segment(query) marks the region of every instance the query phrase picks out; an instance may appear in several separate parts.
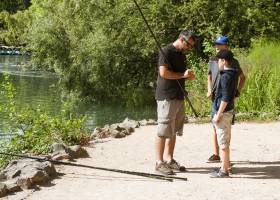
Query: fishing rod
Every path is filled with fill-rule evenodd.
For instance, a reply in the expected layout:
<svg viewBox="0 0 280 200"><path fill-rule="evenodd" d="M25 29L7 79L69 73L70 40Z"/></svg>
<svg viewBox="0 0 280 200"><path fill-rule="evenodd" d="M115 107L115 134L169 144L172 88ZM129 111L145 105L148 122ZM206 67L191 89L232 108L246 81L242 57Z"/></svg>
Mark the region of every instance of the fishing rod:
<svg viewBox="0 0 280 200"><path fill-rule="evenodd" d="M156 43L157 46L159 50L163 56L165 60L166 60L168 65L171 66L169 61L168 61L167 57L163 51L154 33L151 28L142 11L139 5L136 0L133 0L141 15L148 29ZM185 98L189 105L196 118L198 118L198 115L192 104L185 91L182 87L182 86L178 80L176 80L179 86L185 97Z"/></svg>
<svg viewBox="0 0 280 200"><path fill-rule="evenodd" d="M116 169L110 168L99 167L87 165L61 161L54 160L47 158L36 157L32 156L24 155L9 153L0 152L0 155L4 155L9 156L24 158L35 160L43 162L46 161L48 161L55 164L65 165L93 169L107 171L119 173L132 175L144 177L151 178L173 182L173 179L185 181L189 180L187 178L179 177L168 176L157 174L140 172L123 170Z"/></svg>

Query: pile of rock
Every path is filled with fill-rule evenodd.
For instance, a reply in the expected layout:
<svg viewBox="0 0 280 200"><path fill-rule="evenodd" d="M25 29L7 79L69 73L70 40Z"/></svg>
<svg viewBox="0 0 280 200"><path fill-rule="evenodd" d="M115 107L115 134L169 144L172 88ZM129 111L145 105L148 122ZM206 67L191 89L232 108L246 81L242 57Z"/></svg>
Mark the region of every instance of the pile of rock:
<svg viewBox="0 0 280 200"><path fill-rule="evenodd" d="M156 121L151 119L147 120L145 120L137 121L126 118L122 123L118 123L110 125L106 125L102 128L98 127L94 130L91 136L91 140L101 139L110 137L117 138L121 138L125 137L135 131L135 128L139 128L140 126L155 125L158 123Z"/></svg>
<svg viewBox="0 0 280 200"><path fill-rule="evenodd" d="M27 159L23 159L19 160L15 160L11 161L7 167L2 171L0 173L0 197L2 197L11 192L15 192L20 190L23 189L28 189L37 184L46 182L46 181L50 180L50 178L56 175L56 171L54 166L51 162L47 161L41 162L35 160Z"/></svg>

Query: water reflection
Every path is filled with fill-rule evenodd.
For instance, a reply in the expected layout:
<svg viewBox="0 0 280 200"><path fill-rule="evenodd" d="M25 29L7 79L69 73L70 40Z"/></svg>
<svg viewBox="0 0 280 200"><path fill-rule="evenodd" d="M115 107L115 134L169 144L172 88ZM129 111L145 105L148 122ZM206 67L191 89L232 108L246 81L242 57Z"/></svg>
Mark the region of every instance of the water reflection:
<svg viewBox="0 0 280 200"><path fill-rule="evenodd" d="M53 73L38 71L22 70L21 66L28 61L29 57L19 56L2 56L0 58L0 79L3 80L3 73L9 74L12 82L16 90L16 103L19 107L23 108L27 106L35 107L40 105L42 109L54 115L58 114L62 110L63 105L61 96L62 92L58 84L58 77ZM124 107L120 105L104 105L81 102L76 102L70 106L71 112L78 114L84 114L88 116L88 122L87 120L88 127L92 129L96 126L101 126L122 121L126 117L138 120L146 118L155 118L155 114L156 110L155 105L150 105L138 107ZM4 116L0 116L0 129L3 133L3 127L9 122ZM3 101L3 97L0 96L0 102L4 103Z"/></svg>

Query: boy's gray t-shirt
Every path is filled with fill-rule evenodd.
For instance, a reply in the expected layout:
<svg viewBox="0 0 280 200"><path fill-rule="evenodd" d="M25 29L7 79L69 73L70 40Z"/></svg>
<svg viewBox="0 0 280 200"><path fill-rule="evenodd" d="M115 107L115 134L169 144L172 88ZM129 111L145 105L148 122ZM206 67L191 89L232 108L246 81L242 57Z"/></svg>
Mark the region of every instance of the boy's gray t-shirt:
<svg viewBox="0 0 280 200"><path fill-rule="evenodd" d="M215 96L217 93L217 89L219 84L220 78L220 76L218 64L218 59L214 56L209 60L208 67L208 75L211 75L212 79L212 91L214 94ZM238 70L238 77L241 74L242 70L238 61L234 57L232 64L232 66L233 68Z"/></svg>

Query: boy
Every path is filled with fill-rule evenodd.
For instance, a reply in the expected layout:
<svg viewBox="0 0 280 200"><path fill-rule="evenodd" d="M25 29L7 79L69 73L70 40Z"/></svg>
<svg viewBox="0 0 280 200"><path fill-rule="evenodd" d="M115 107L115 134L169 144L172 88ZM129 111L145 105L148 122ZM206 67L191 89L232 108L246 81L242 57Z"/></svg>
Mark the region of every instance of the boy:
<svg viewBox="0 0 280 200"><path fill-rule="evenodd" d="M230 147L231 131L231 127L234 109L234 99L236 95L237 89L238 75L238 71L232 67L233 55L231 51L227 50L220 50L216 56L218 59L218 64L220 72L220 81L218 87L217 94L215 97L213 105L215 114L213 118L213 123L217 132L217 137L219 146L222 150L222 164L221 168L213 171L210 177L216 178L220 178L229 177L230 160L229 159L230 152L229 145Z"/></svg>
<svg viewBox="0 0 280 200"><path fill-rule="evenodd" d="M219 84L220 78L219 68L217 62L218 60L215 55L209 60L208 77L208 90L207 97L211 99L212 103L212 105L215 98L215 96L217 92L217 88ZM208 158L208 162L220 162L219 145L218 147L217 134L214 126L213 129L213 151L214 149L213 155L212 155ZM230 46L230 42L228 37L224 36L219 36L215 41L214 43L217 54L220 50L229 50ZM237 61L234 57L232 62L231 67L237 69L238 71L239 77L238 90L237 95L239 91L240 92L244 85L245 81L245 76L241 68L240 67L238 60ZM213 117L213 104L211 107L211 120Z"/></svg>

